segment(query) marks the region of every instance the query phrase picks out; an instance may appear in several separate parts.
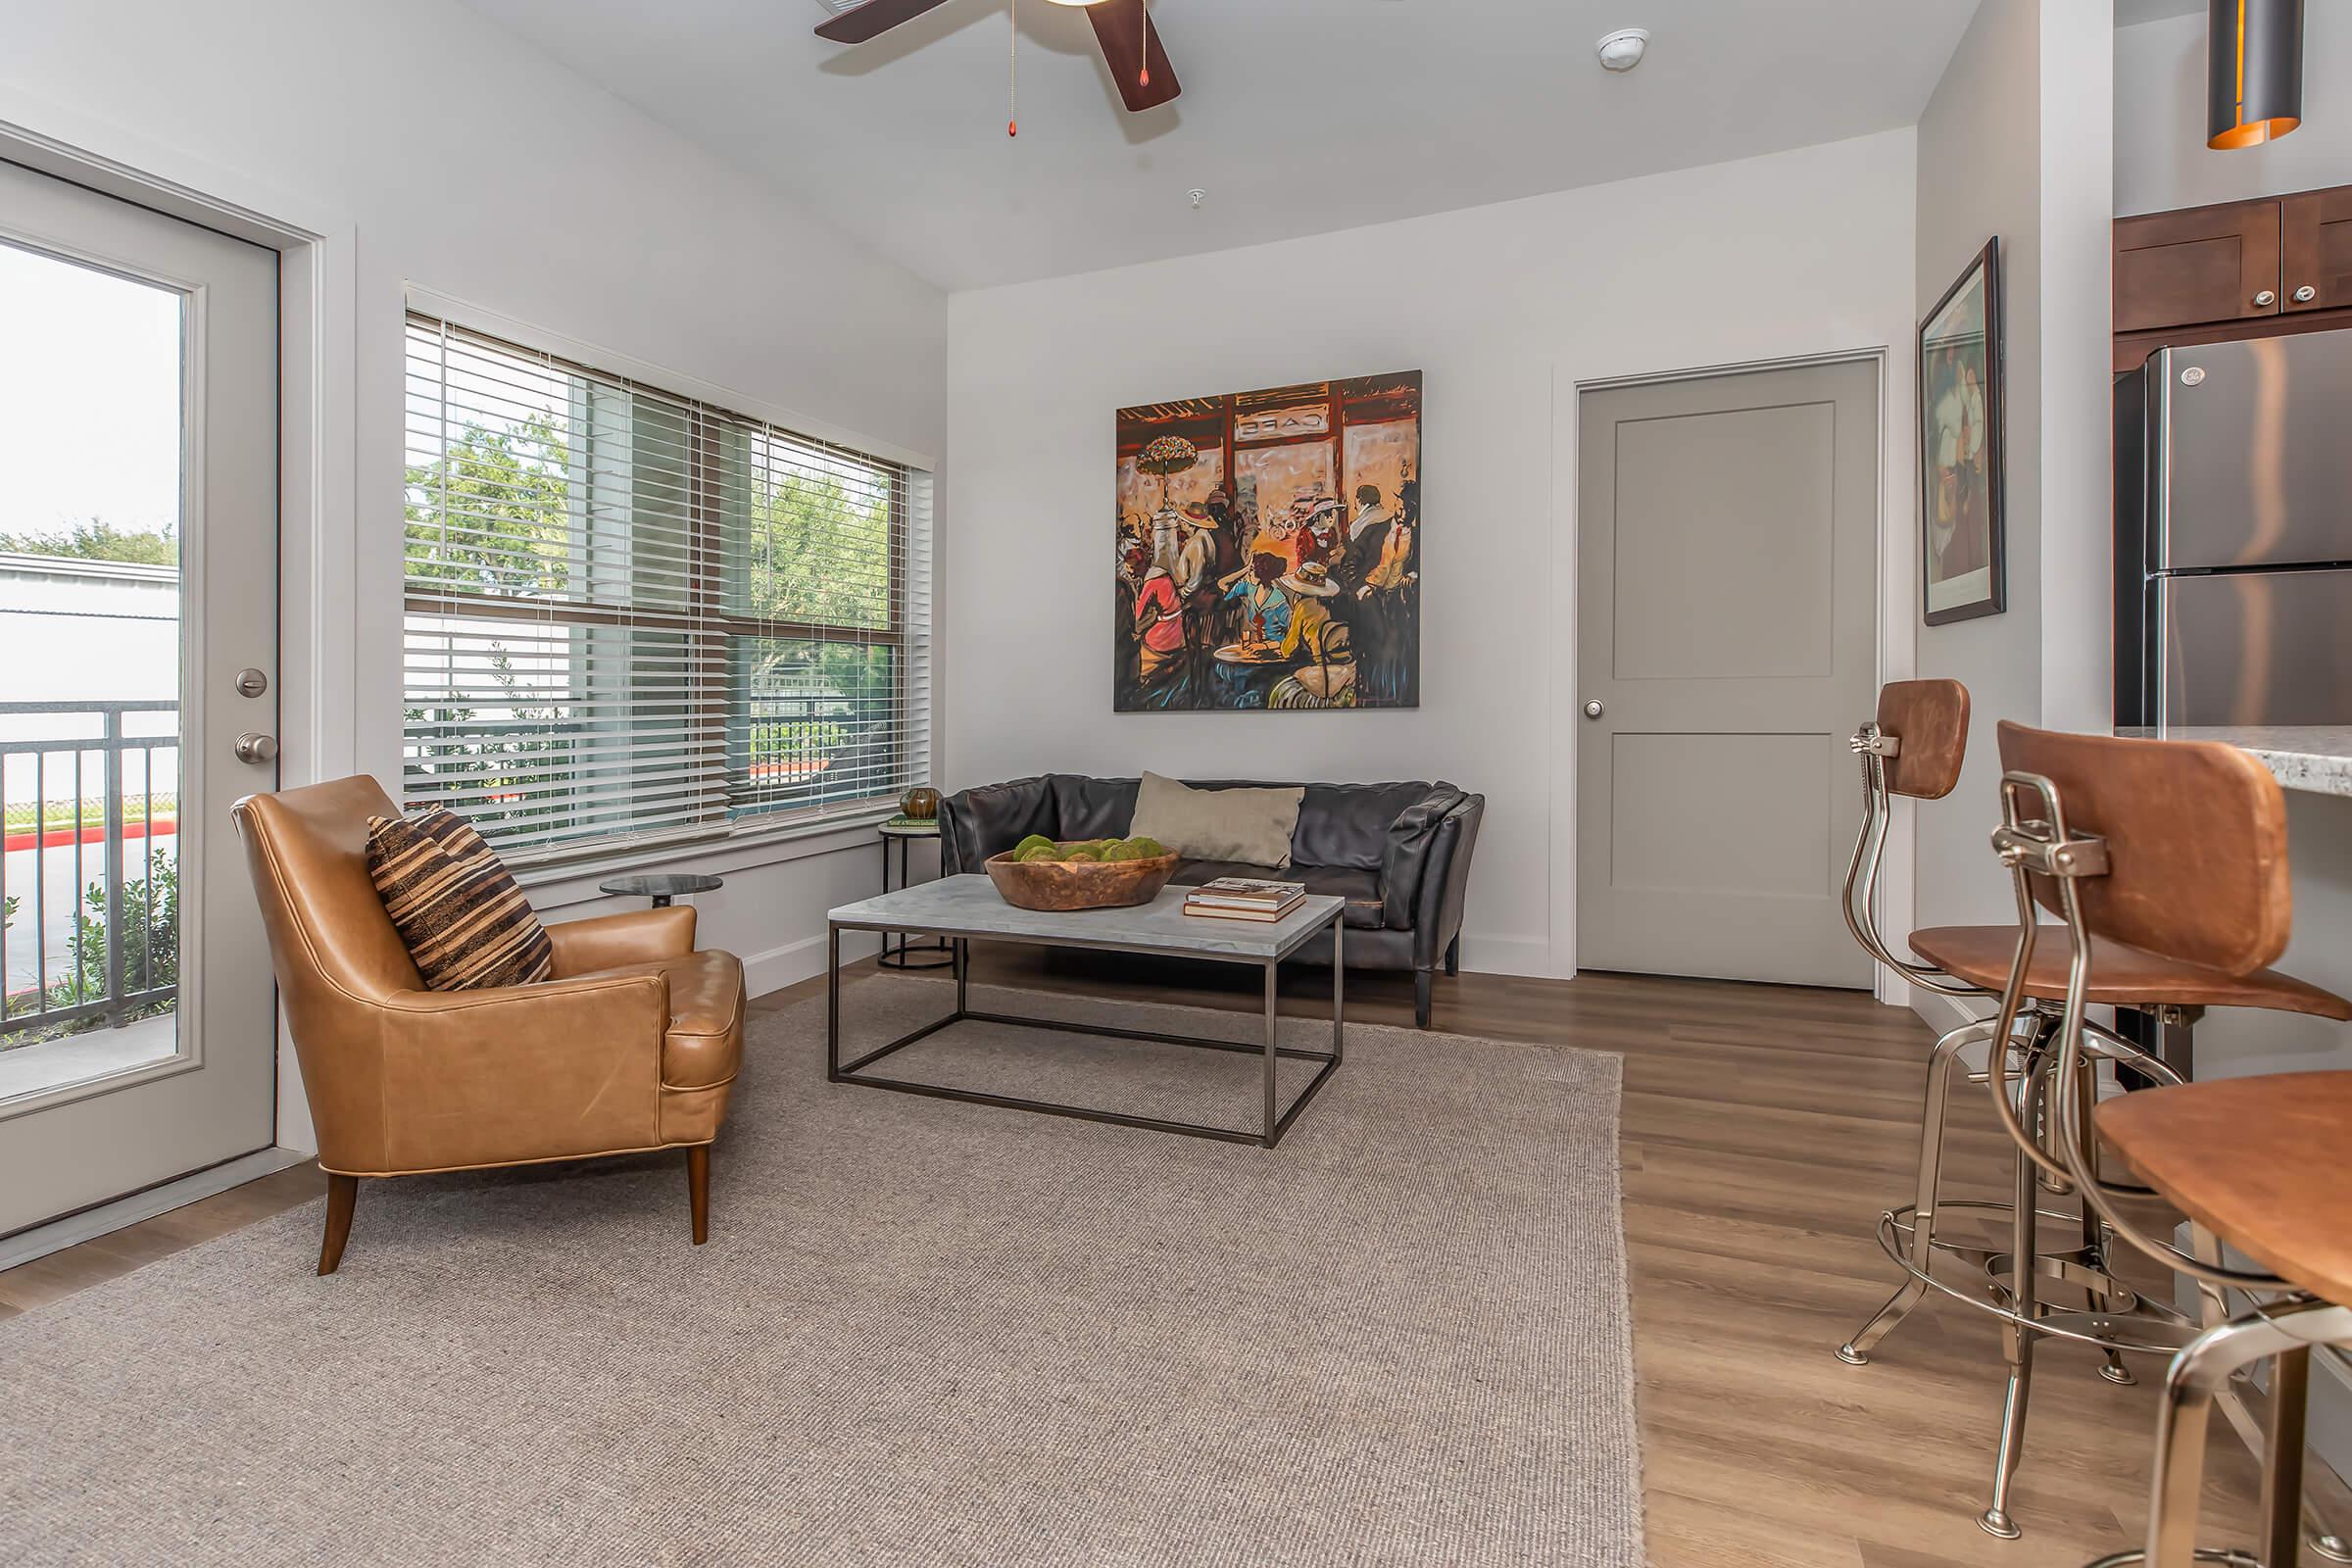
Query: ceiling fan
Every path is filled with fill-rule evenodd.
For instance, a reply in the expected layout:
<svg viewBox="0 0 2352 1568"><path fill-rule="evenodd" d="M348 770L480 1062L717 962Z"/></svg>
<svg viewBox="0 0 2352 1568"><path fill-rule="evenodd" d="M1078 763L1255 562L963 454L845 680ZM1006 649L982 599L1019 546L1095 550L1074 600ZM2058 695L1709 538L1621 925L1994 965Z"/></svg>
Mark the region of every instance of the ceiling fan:
<svg viewBox="0 0 2352 1568"><path fill-rule="evenodd" d="M1173 100L1182 91L1149 13L1148 0L1052 0L1055 4L1084 7L1128 112L1143 112ZM860 0L815 28L816 36L841 44L859 44L944 5L948 0Z"/></svg>

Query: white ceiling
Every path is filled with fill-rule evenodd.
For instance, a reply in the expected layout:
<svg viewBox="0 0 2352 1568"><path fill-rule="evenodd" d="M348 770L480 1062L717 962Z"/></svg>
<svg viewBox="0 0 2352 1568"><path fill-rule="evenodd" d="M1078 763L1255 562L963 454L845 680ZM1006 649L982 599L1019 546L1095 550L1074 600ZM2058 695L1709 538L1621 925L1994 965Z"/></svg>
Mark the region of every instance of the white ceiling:
<svg viewBox="0 0 2352 1568"><path fill-rule="evenodd" d="M1978 0L1153 0L1152 12L1185 91L1178 102L1137 117L1123 113L1084 14L1040 0L1019 0L1019 138L1007 139L1007 0L956 0L871 43L846 50L811 36L828 13L819 0L467 0L467 4L670 126L763 177L924 277L956 290L1338 229L1817 143L1915 122ZM1654 32L1648 61L1628 76L1601 72L1592 49L1602 32L1634 24ZM1198 212L1185 194L1197 185L1209 193Z"/></svg>

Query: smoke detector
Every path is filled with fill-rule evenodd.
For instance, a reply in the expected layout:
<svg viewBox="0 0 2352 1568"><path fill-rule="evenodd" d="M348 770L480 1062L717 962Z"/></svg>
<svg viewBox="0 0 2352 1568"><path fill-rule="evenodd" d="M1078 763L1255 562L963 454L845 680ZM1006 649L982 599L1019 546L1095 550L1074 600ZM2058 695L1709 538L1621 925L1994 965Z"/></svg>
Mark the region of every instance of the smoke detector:
<svg viewBox="0 0 2352 1568"><path fill-rule="evenodd" d="M1598 40L1595 51L1604 70L1614 73L1630 72L1642 62L1644 57L1650 36L1646 29L1635 27L1612 31Z"/></svg>

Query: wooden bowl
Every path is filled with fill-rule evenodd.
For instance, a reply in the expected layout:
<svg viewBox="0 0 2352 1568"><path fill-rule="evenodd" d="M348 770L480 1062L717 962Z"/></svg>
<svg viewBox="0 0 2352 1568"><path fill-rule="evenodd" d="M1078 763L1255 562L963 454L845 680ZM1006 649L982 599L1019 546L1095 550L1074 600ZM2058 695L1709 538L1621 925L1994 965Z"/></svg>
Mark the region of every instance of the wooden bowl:
<svg viewBox="0 0 2352 1568"><path fill-rule="evenodd" d="M1015 861L1008 850L985 860L985 868L1000 895L1014 907L1044 911L1062 911L1130 906L1151 903L1168 882L1181 858L1174 852L1151 858L1120 861Z"/></svg>

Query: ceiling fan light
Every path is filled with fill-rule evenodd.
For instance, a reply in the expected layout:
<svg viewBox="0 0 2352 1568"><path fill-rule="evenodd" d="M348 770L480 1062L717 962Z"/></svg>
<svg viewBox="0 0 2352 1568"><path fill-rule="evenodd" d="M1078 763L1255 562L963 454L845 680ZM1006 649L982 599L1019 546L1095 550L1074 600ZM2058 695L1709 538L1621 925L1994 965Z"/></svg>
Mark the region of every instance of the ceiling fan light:
<svg viewBox="0 0 2352 1568"><path fill-rule="evenodd" d="M2304 0L2209 0L2208 146L2218 151L2259 145L2289 133L2301 122Z"/></svg>

